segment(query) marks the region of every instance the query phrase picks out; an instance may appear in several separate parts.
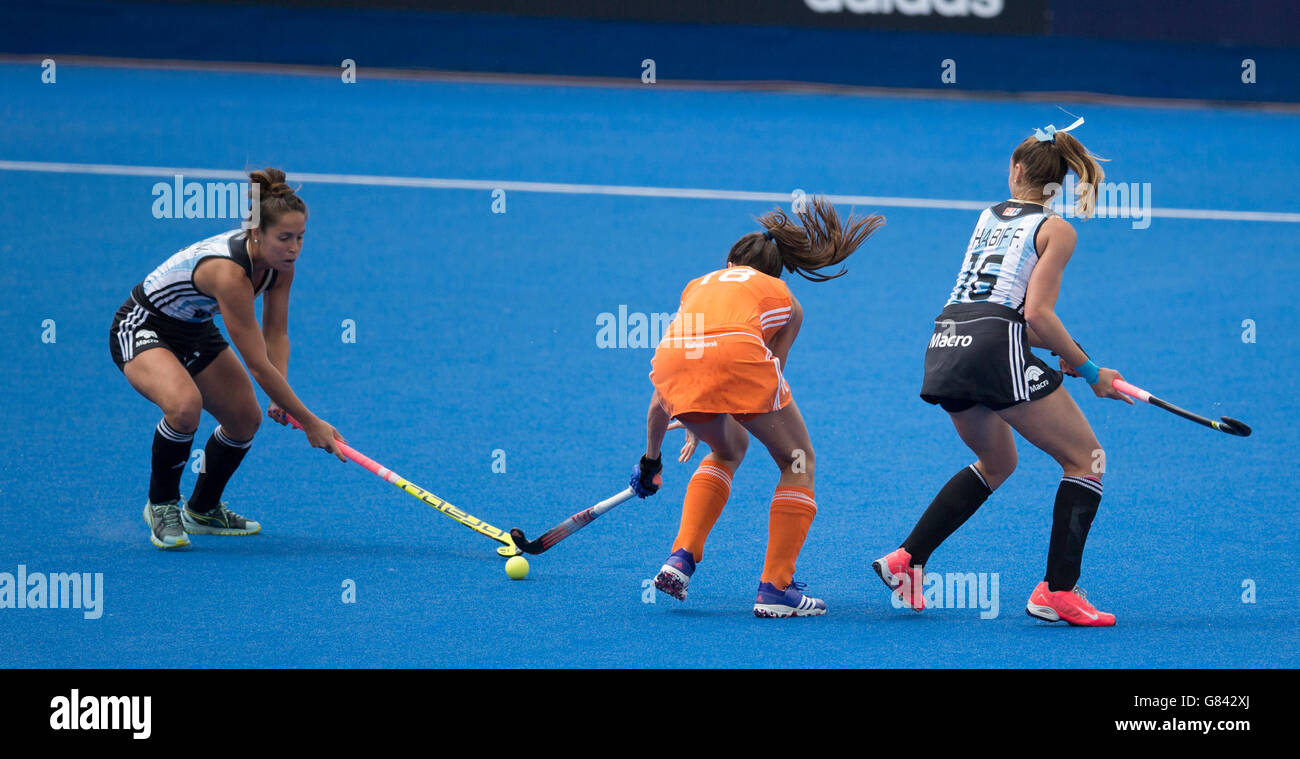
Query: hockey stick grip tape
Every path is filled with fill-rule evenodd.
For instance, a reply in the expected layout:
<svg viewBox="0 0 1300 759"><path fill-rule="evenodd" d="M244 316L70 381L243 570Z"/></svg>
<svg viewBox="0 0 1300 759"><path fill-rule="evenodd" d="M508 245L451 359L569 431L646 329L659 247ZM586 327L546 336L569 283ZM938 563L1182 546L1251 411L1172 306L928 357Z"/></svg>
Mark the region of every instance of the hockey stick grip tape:
<svg viewBox="0 0 1300 759"><path fill-rule="evenodd" d="M1144 402L1150 403L1151 397L1150 393L1124 380L1118 378L1113 380L1113 387L1120 392Z"/></svg>

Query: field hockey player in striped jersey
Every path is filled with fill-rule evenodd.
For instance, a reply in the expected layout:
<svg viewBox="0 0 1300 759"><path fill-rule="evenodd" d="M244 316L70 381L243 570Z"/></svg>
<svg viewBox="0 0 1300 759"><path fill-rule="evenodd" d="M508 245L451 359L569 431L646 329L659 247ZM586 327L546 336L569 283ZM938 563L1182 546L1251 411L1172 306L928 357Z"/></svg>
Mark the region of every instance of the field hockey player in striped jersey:
<svg viewBox="0 0 1300 759"><path fill-rule="evenodd" d="M148 499L143 512L152 544L164 550L189 545L187 534L246 535L258 533L262 525L229 509L219 497L248 450L262 418L249 374L272 400L271 416L283 424L285 410L301 422L311 445L345 457L332 445L339 432L305 408L286 380L290 348L287 326L290 291L305 232L307 208L278 169L251 172L249 183L260 191L259 224L255 228L228 231L186 247L163 262L138 285L115 315L109 334L112 358L133 388L160 408L163 415L154 430ZM220 422L204 448L203 466L188 503L179 495L180 479L189 459L192 440L204 408ZM219 312L247 368L247 373L212 320ZM254 299L263 294L263 323L257 323Z"/></svg>
<svg viewBox="0 0 1300 759"><path fill-rule="evenodd" d="M1071 169L1080 179L1077 213L1086 219L1094 210L1096 188L1105 176L1098 162L1069 131L1083 123L1081 118L1069 127L1038 129L1013 151L1008 181L1012 197L981 212L954 288L936 323L926 354L922 398L947 410L959 436L978 458L953 476L933 500L900 548L872 563L875 570L906 606L920 612L924 607L924 567L934 550L966 521L1012 473L1018 461L1012 429L1052 457L1064 468L1054 504L1045 577L1031 593L1026 612L1035 618L1086 626L1113 626L1115 616L1096 610L1077 586L1085 543L1102 495L1102 450L1087 420L1062 384L1062 375L1032 354L1030 347L1051 348L1065 374L1084 377L1097 396L1131 402L1111 386L1120 373L1096 365L1072 338L1054 311L1065 268L1075 250L1076 230L1047 206Z"/></svg>
<svg viewBox="0 0 1300 759"><path fill-rule="evenodd" d="M764 444L781 472L769 511L768 546L753 611L759 617L815 616L826 612L825 602L802 593L804 585L793 580L796 562L817 509L814 493L814 455L809 433L784 377L789 352L803 321L803 309L780 277L783 268L816 282L832 279L844 273L820 274L816 270L843 262L884 221L882 217L850 218L843 227L833 205L818 198L799 214L802 226L778 209L759 218L763 231L746 234L731 247L725 267L691 281L682 292L679 313L655 351L650 378L655 389L648 408L646 451L633 473L631 486L642 498L658 490L661 443L673 416L689 431L681 460L688 459L699 439L711 448L687 486L678 534L670 555L653 582L659 590L683 601L697 565L703 558L706 539L728 500L732 477L745 455L750 432Z"/></svg>

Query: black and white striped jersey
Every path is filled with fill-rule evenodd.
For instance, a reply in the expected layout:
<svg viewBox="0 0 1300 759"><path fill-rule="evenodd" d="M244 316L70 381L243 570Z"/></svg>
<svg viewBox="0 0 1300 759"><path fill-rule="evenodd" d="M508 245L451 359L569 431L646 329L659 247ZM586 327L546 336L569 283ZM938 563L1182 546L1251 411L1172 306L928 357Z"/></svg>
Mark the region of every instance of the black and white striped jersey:
<svg viewBox="0 0 1300 759"><path fill-rule="evenodd" d="M990 207L982 212L970 241L963 264L946 305L969 303L996 303L1023 313L1027 285L1039 256L1035 241L1038 230L1052 212L1042 205L1009 200Z"/></svg>
<svg viewBox="0 0 1300 759"><path fill-rule="evenodd" d="M200 291L193 282L193 274L199 262L212 257L229 258L242 266L251 283L253 269L245 244L246 236L245 229L235 229L197 242L172 255L132 290L132 298L147 310L180 321L194 323L209 321L220 311L216 299ZM276 270L269 270L264 275L260 284L254 284L255 297L273 285L277 275Z"/></svg>

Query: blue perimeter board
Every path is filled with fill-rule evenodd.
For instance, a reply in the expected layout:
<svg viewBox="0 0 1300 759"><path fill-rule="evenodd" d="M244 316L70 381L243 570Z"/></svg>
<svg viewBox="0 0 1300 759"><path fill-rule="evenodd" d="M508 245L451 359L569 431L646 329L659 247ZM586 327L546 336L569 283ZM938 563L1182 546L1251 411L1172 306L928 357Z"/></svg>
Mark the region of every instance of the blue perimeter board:
<svg viewBox="0 0 1300 759"><path fill-rule="evenodd" d="M175 3L81 0L0 0L5 25L0 28L0 50L7 54L255 62L339 67L345 58L365 67L638 79L645 59L653 60L658 81L815 82L830 85L928 89L963 92L1086 92L1137 97L1300 103L1300 48L1239 42L1098 39L1060 32L1092 30L1077 10L1065 8L1070 20L1050 35L967 34L762 25L757 16L752 24L677 23L359 8L288 7L243 3ZM1197 17L1204 27L1217 28L1213 16L1225 13L1257 13L1285 29L1294 14L1285 5L1246 10L1206 9L1203 4L1169 9L1181 22L1162 21L1150 34L1162 34ZM1089 5L1084 14L1111 18L1160 14L1150 8L1116 10ZM956 82L942 76L955 71Z"/></svg>

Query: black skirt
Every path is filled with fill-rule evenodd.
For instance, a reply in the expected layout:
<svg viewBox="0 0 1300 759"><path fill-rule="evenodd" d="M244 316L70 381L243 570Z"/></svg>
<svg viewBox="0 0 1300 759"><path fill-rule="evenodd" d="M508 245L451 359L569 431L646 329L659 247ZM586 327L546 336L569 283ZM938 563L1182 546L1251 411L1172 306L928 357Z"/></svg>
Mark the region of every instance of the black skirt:
<svg viewBox="0 0 1300 759"><path fill-rule="evenodd" d="M928 403L939 404L949 411L960 411L979 403L996 410L1047 396L1061 384L1062 374L1031 353L1023 316L1013 309L998 304L972 303L947 305L937 318L925 357L925 371L921 396Z"/></svg>
<svg viewBox="0 0 1300 759"><path fill-rule="evenodd" d="M150 311L130 297L115 314L109 330L109 343L112 360L120 370L139 353L156 348L168 349L186 369L191 376L197 375L229 346L219 330L211 320L194 323L184 322Z"/></svg>

